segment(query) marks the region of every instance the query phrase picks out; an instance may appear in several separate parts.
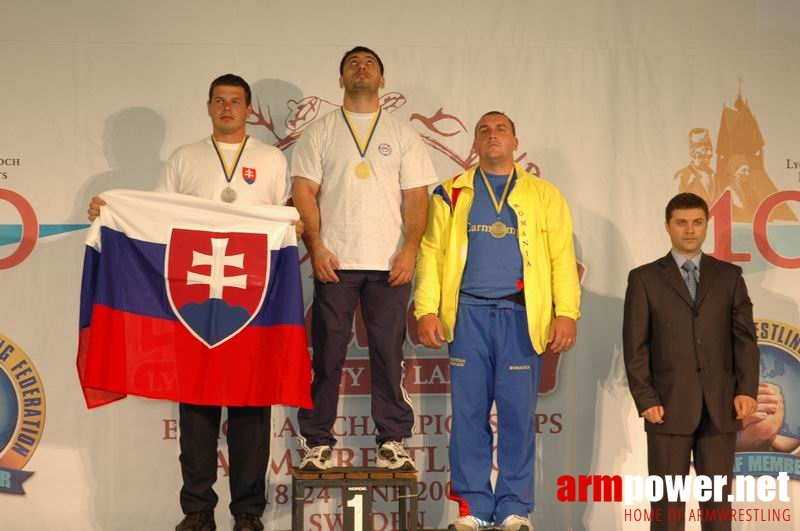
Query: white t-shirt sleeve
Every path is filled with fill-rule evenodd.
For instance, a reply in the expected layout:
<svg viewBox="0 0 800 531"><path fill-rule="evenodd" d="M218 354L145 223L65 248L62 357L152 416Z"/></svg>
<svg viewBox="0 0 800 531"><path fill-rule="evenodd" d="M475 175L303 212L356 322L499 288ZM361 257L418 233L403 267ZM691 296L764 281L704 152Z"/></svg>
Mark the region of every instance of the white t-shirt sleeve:
<svg viewBox="0 0 800 531"><path fill-rule="evenodd" d="M400 189L405 190L438 183L439 181L437 174L421 136L417 131L410 126L406 126L403 131L404 140L407 145L406 150L402 159L400 171Z"/></svg>
<svg viewBox="0 0 800 531"><path fill-rule="evenodd" d="M163 167L161 173L159 180L156 185L155 191L160 192L170 192L177 193L179 192L178 181L179 181L178 177L177 158L178 160L177 152L173 152Z"/></svg>
<svg viewBox="0 0 800 531"><path fill-rule="evenodd" d="M322 183L323 177L322 154L321 149L323 128L320 120L313 123L303 131L295 146L292 154L291 171L292 178L297 177L302 177L310 180L318 184Z"/></svg>
<svg viewBox="0 0 800 531"><path fill-rule="evenodd" d="M289 185L290 184L288 172L288 166L286 158L282 152L276 158L274 173L275 177L272 192L272 204L277 205L285 205L289 198L291 189Z"/></svg>

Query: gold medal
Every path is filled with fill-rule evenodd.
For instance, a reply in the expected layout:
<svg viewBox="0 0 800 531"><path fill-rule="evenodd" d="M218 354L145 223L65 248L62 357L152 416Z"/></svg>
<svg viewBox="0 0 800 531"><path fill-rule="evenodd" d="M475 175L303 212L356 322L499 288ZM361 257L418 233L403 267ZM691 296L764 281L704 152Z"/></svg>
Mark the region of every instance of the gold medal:
<svg viewBox="0 0 800 531"><path fill-rule="evenodd" d="M500 239L506 236L510 231L509 227L503 223L500 219L501 212L508 196L515 171L513 166L507 178L503 192L499 201L495 195L493 189L487 177L479 167L475 172L480 174L486 187L488 193L491 199L498 217L497 221L489 227L489 233L495 238Z"/></svg>
<svg viewBox="0 0 800 531"><path fill-rule="evenodd" d="M360 163L356 165L354 172L356 177L363 180L369 178L372 174L372 169L370 165L365 159L367 150L375 132L381 113L381 109L379 108L370 126L366 141L362 143L355 131L352 125L348 114L344 107L341 107L341 112L346 125L356 145L358 151L362 159Z"/></svg>
<svg viewBox="0 0 800 531"><path fill-rule="evenodd" d="M490 226L490 234L494 237L499 239L505 237L508 232L508 227L502 222L499 220Z"/></svg>
<svg viewBox="0 0 800 531"><path fill-rule="evenodd" d="M372 172L369 163L363 160L355 167L355 176L360 179L365 179L369 178Z"/></svg>
<svg viewBox="0 0 800 531"><path fill-rule="evenodd" d="M235 190L229 186L224 188L220 195L222 200L227 203L231 203L235 201L237 197L237 194Z"/></svg>

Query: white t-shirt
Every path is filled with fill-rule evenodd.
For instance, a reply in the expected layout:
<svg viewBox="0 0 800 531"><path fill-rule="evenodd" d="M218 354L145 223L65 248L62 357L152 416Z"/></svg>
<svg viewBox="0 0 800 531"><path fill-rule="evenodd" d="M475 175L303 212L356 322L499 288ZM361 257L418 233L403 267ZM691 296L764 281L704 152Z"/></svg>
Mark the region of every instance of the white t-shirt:
<svg viewBox="0 0 800 531"><path fill-rule="evenodd" d="M402 190L435 184L439 180L421 137L410 124L393 117L389 112L382 112L364 158L373 170L367 179L356 177L355 168L363 160L339 108L310 124L302 134L295 147L292 157L291 176L306 178L321 185L318 199L320 214L321 241L337 258L342 269L390 270L392 257L403 244ZM348 113L363 146L375 114Z"/></svg>
<svg viewBox="0 0 800 531"><path fill-rule="evenodd" d="M233 204L252 205L264 204L283 205L288 198L287 161L282 152L273 146L268 145L250 136L231 180L230 187L236 191L237 197ZM228 186L225 173L209 136L201 141L179 147L172 153L163 169L156 191L165 191L185 194L206 199L221 201L220 194ZM234 164L240 144L229 144L217 142L229 170Z"/></svg>

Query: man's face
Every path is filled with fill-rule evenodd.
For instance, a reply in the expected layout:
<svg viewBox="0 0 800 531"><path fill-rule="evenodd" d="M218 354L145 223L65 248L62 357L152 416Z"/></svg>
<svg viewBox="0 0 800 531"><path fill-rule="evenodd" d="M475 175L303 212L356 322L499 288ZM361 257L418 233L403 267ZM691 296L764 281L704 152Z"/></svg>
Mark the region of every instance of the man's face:
<svg viewBox="0 0 800 531"><path fill-rule="evenodd" d="M481 118L476 126L473 146L481 160L499 163L513 162L513 153L517 148L518 142L512 131L512 127L508 118L501 114L490 114Z"/></svg>
<svg viewBox="0 0 800 531"><path fill-rule="evenodd" d="M665 225L671 240L673 249L680 254L688 257L692 257L700 252L703 243L706 237L707 225L707 221L705 213L702 208L691 208L689 209L675 209L672 213L670 220Z"/></svg>
<svg viewBox="0 0 800 531"><path fill-rule="evenodd" d="M246 126L246 120L251 111L250 107L246 101L246 95L243 87L220 85L213 88L211 100L207 103L208 113L211 118L214 131L227 135L243 130Z"/></svg>
<svg viewBox="0 0 800 531"><path fill-rule="evenodd" d="M365 52L356 52L349 55L345 61L342 75L339 80L340 88L344 88L346 92L376 92L384 86L384 79L380 71L380 67L377 58L372 54Z"/></svg>
<svg viewBox="0 0 800 531"><path fill-rule="evenodd" d="M690 156L692 165L696 167L704 168L709 166L712 156L712 150L710 145L702 145L692 146L690 149Z"/></svg>

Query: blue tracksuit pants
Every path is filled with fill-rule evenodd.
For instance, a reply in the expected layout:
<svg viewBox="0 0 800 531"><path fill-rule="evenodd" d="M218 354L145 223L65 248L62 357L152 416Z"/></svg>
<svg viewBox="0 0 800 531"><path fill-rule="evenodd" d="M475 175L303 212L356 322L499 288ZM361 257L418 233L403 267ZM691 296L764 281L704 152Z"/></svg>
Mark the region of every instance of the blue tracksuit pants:
<svg viewBox="0 0 800 531"><path fill-rule="evenodd" d="M539 358L530 341L526 312L523 306L504 300L479 300L463 295L459 305L453 342L449 344L450 362L452 421L449 454L451 470L451 498L459 503L461 516L470 514L486 521L502 522L507 516L514 514L526 517L533 511L535 438L535 412L538 394ZM493 490L490 481L493 464L493 427L497 433L497 480ZM490 416L492 403L496 404L496 422Z"/></svg>

